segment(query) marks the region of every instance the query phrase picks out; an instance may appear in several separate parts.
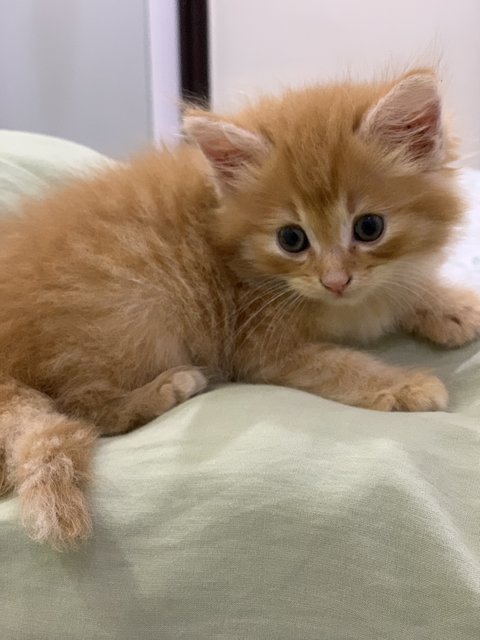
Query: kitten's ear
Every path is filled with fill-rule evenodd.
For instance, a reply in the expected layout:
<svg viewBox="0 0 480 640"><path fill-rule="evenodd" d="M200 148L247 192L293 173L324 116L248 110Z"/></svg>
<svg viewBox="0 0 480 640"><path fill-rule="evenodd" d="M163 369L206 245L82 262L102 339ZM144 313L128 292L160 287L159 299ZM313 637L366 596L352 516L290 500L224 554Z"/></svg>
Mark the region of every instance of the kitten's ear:
<svg viewBox="0 0 480 640"><path fill-rule="evenodd" d="M191 113L186 115L183 122L183 129L188 139L196 142L212 167L221 186L231 188L236 186L251 174L251 170L260 164L267 157L269 150L269 143L260 135L200 112L200 114Z"/></svg>
<svg viewBox="0 0 480 640"><path fill-rule="evenodd" d="M400 81L368 111L360 125L360 134L366 139L374 139L384 147L386 151L394 154L411 168L415 170L429 170L439 165L445 160L445 136L442 120L442 107L437 80L433 73L421 72L407 76Z"/></svg>

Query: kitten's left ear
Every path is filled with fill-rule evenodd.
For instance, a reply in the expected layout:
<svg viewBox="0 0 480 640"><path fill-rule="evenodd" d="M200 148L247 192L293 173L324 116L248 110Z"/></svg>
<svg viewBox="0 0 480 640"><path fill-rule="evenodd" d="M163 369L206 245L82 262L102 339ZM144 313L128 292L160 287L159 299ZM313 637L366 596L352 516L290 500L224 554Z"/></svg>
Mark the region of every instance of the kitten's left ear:
<svg viewBox="0 0 480 640"><path fill-rule="evenodd" d="M359 132L364 139L378 141L386 151L395 155L413 170L428 170L439 166L445 159L445 134L442 121L442 109L437 80L433 73L419 72L406 77L399 82L367 112L360 125Z"/></svg>
<svg viewBox="0 0 480 640"><path fill-rule="evenodd" d="M217 179L222 187L232 188L238 185L267 157L270 147L267 141L260 135L222 120L217 120L209 114L201 112L198 114L194 113L184 118L183 129L188 139L196 142L214 170Z"/></svg>

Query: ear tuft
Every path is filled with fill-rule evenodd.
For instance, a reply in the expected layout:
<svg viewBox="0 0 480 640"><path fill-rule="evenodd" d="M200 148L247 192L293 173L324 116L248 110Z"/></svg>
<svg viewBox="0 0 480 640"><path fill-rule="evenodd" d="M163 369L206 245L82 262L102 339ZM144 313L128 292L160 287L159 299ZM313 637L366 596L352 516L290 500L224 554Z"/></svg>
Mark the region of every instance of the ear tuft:
<svg viewBox="0 0 480 640"><path fill-rule="evenodd" d="M429 170L439 165L445 160L445 137L442 120L442 107L436 78L433 74L424 72L410 75L399 82L368 111L361 124L359 131L364 139L374 139L384 147L387 152L393 153L415 170Z"/></svg>
<svg viewBox="0 0 480 640"><path fill-rule="evenodd" d="M213 168L218 179L223 186L234 187L247 174L249 169L259 164L268 155L269 145L262 136L222 120L218 120L207 114L200 115L187 115L184 120L183 127L186 137L197 144Z"/></svg>

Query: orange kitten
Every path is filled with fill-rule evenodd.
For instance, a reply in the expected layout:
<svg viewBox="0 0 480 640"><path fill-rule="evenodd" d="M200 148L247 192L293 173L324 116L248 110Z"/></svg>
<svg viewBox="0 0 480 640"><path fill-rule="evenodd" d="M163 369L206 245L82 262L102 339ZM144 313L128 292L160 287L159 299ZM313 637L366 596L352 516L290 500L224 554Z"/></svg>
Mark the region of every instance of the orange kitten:
<svg viewBox="0 0 480 640"><path fill-rule="evenodd" d="M474 294L443 285L437 275L442 254L464 209L456 189L452 145L445 132L436 78L430 71L416 71L387 84L317 86L267 99L229 119L198 110L187 113L184 130L194 145L183 145L173 152L153 152L125 167L115 168L90 181L79 182L41 202L27 205L20 216L0 222L0 340L2 381L0 387L0 487L19 490L24 521L32 537L60 546L86 537L91 525L84 492L96 435L123 433L152 419L218 381L263 382L300 388L343 403L379 410L433 410L447 407L447 390L435 376L385 365L366 353L334 345L341 340L374 338L399 327L450 347L474 339L480 328L480 301Z"/></svg>

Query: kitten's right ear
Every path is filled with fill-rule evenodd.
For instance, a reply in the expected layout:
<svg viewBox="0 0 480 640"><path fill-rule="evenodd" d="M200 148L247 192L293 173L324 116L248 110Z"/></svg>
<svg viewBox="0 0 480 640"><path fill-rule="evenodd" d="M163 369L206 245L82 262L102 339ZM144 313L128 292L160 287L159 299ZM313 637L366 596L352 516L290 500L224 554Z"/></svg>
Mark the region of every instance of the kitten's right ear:
<svg viewBox="0 0 480 640"><path fill-rule="evenodd" d="M218 120L208 112L187 112L183 122L183 129L188 139L193 141L197 144L212 167L221 187L230 188L237 186L252 173L252 169L259 165L267 157L269 150L269 144L262 136L222 120Z"/></svg>

